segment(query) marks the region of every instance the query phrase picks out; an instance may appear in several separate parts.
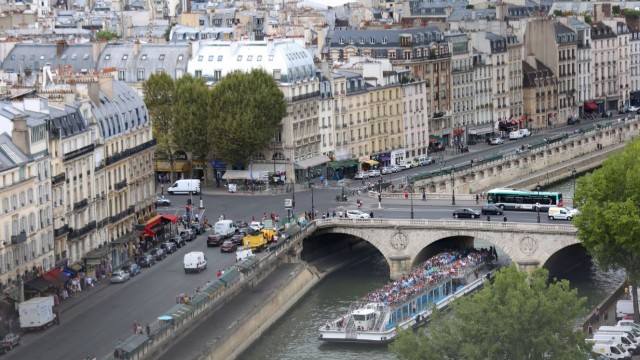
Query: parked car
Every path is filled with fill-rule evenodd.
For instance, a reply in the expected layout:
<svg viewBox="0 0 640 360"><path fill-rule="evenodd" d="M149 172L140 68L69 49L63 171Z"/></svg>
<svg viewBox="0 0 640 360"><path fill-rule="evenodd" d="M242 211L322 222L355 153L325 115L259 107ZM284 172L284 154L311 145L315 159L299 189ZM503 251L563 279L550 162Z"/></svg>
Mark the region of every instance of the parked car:
<svg viewBox="0 0 640 360"><path fill-rule="evenodd" d="M493 137L495 138L491 138L489 143L491 144L489 145L497 145L502 144L504 143L504 139L501 137Z"/></svg>
<svg viewBox="0 0 640 360"><path fill-rule="evenodd" d="M231 236L228 240L232 241L234 243L239 246L243 245L243 241L242 241L246 233L242 232L244 233L237 233Z"/></svg>
<svg viewBox="0 0 640 360"><path fill-rule="evenodd" d="M180 231L180 236L186 241L191 241L195 239L196 238L196 234L194 230L190 229L184 229Z"/></svg>
<svg viewBox="0 0 640 360"><path fill-rule="evenodd" d="M164 260L167 256L166 252L163 249L159 248L154 248L149 251L149 254L153 256L156 260L156 261L160 261Z"/></svg>
<svg viewBox="0 0 640 360"><path fill-rule="evenodd" d="M381 168L381 174L391 174L392 172L392 171L391 167L387 166L385 166Z"/></svg>
<svg viewBox="0 0 640 360"><path fill-rule="evenodd" d="M411 163L407 163L403 162L403 163L398 164L398 168L401 170L406 170L411 168Z"/></svg>
<svg viewBox="0 0 640 360"><path fill-rule="evenodd" d="M252 229L256 231L260 231L263 227L263 224L257 221L252 221L250 225L248 226Z"/></svg>
<svg viewBox="0 0 640 360"><path fill-rule="evenodd" d="M396 173L402 170L401 168L395 165L392 165L391 167L392 173Z"/></svg>
<svg viewBox="0 0 640 360"><path fill-rule="evenodd" d="M382 171L375 169L368 171L369 175L370 178L379 177L380 177Z"/></svg>
<svg viewBox="0 0 640 360"><path fill-rule="evenodd" d="M204 233L206 230L203 224L201 223L194 223L191 225L191 229L195 232L196 236Z"/></svg>
<svg viewBox="0 0 640 360"><path fill-rule="evenodd" d="M503 214L503 210L499 207L491 204L487 204L482 207L481 212L482 215L501 215Z"/></svg>
<svg viewBox="0 0 640 360"><path fill-rule="evenodd" d="M8 351L14 349L12 348L21 344L21 339L19 335L11 333L7 333L2 340L2 348L5 354Z"/></svg>
<svg viewBox="0 0 640 360"><path fill-rule="evenodd" d="M481 212L468 208L460 208L462 209L457 209L453 211L453 217L456 218L472 218L470 219L478 218L481 216Z"/></svg>
<svg viewBox="0 0 640 360"><path fill-rule="evenodd" d="M575 116L573 116L568 118L567 123L569 125L579 124L580 122L580 118Z"/></svg>
<svg viewBox="0 0 640 360"><path fill-rule="evenodd" d="M347 218L354 219L366 219L370 218L370 215L367 213L363 212L359 210L347 210L346 213Z"/></svg>
<svg viewBox="0 0 640 360"><path fill-rule="evenodd" d="M161 244L160 243L160 248L164 250L167 254L171 254L178 250L177 249L176 245L172 242L171 241L167 241Z"/></svg>
<svg viewBox="0 0 640 360"><path fill-rule="evenodd" d="M218 234L210 233L207 239L207 247L218 246L220 246L227 238L228 237L220 235Z"/></svg>
<svg viewBox="0 0 640 360"><path fill-rule="evenodd" d="M237 250L237 246L233 241L229 240L225 240L220 247L220 251L223 252L234 252Z"/></svg>
<svg viewBox="0 0 640 360"><path fill-rule="evenodd" d="M115 270L112 274L110 281L112 283L121 283L125 282L130 279L130 276L128 272L123 270Z"/></svg>
<svg viewBox="0 0 640 360"><path fill-rule="evenodd" d="M156 204L158 206L171 206L171 200L164 198L164 196L160 196L162 197L157 197Z"/></svg>
<svg viewBox="0 0 640 360"><path fill-rule="evenodd" d="M186 242L182 237L178 235L179 236L175 236L168 241L172 242L177 247L175 248L180 248L184 246L186 246Z"/></svg>
<svg viewBox="0 0 640 360"><path fill-rule="evenodd" d="M629 106L628 109L629 112L636 112L640 110L640 107L633 106Z"/></svg>
<svg viewBox="0 0 640 360"><path fill-rule="evenodd" d="M121 269L129 273L130 276L133 277L141 273L141 269L139 265L135 263L127 263L121 267Z"/></svg>
<svg viewBox="0 0 640 360"><path fill-rule="evenodd" d="M361 171L362 172L357 172L354 177L354 179L358 180L367 179L369 178L369 174L367 172Z"/></svg>
<svg viewBox="0 0 640 360"><path fill-rule="evenodd" d="M419 160L420 166L425 166L431 164L435 162L435 159L432 157L420 157Z"/></svg>
<svg viewBox="0 0 640 360"><path fill-rule="evenodd" d="M156 260L155 259L152 255L148 254L144 254L144 255L138 257L137 260L137 264L141 267L150 267L156 264Z"/></svg>

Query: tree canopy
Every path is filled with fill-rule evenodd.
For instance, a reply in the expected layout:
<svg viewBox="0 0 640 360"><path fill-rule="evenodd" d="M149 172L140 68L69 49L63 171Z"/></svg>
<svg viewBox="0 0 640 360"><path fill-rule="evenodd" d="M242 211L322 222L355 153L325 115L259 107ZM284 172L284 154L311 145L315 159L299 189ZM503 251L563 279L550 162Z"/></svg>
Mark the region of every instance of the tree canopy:
<svg viewBox="0 0 640 360"><path fill-rule="evenodd" d="M496 274L494 283L485 282L485 287L475 294L456 300L452 306L452 313L446 316L436 312L426 331L413 332L409 330L401 331L391 346L391 350L402 360L455 359L475 360L496 359L508 359L512 360L529 359L574 359L583 358L588 351L582 332L574 330L575 320L587 312L584 306L586 299L577 297L577 291L569 289L569 284L567 280L549 282L549 273L544 269L538 269L531 273L521 272L512 265L502 269Z"/></svg>
<svg viewBox="0 0 640 360"><path fill-rule="evenodd" d="M211 145L211 141L208 135L207 130L211 123L210 114L207 110L212 99L212 93L202 78L195 78L189 75L185 75L175 82L175 94L174 119L172 131L172 137L175 144L178 148L191 154L192 158L201 160L205 159L210 152Z"/></svg>
<svg viewBox="0 0 640 360"><path fill-rule="evenodd" d="M211 120L209 128L209 135L212 139L212 147L217 157L229 163L238 162L246 162L248 158L257 152L265 148L278 130L282 119L286 116L286 102L284 96L271 76L262 70L255 69L248 73L237 72L226 75L223 79L212 88L213 99L210 112Z"/></svg>
<svg viewBox="0 0 640 360"><path fill-rule="evenodd" d="M628 144L622 152L613 155L603 162L603 166L592 173L586 175L578 180L575 198L575 202L581 213L574 219L574 223L578 230L578 237L591 256L605 269L624 269L633 286L632 294L637 294L637 283L640 276L640 219L640 142L636 140ZM634 304L635 319L639 321L637 300Z"/></svg>
<svg viewBox="0 0 640 360"><path fill-rule="evenodd" d="M149 113L152 128L153 136L157 143L157 147L159 151L168 155L171 161L174 148L173 140L171 137L171 131L174 120L174 82L172 78L164 72L152 74L143 84L144 101Z"/></svg>

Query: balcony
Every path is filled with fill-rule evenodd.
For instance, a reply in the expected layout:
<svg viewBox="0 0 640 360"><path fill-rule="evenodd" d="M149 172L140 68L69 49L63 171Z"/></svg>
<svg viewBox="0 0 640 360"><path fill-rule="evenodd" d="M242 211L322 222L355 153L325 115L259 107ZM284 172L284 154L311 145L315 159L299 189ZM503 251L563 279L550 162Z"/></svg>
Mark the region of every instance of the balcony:
<svg viewBox="0 0 640 360"><path fill-rule="evenodd" d="M84 199L84 200L74 203L73 208L74 211L78 211L88 206L88 199Z"/></svg>
<svg viewBox="0 0 640 360"><path fill-rule="evenodd" d="M134 155L135 155L156 145L156 140L154 139L147 142L129 149L123 151L117 154L107 157L105 161L106 165L110 165Z"/></svg>
<svg viewBox="0 0 640 360"><path fill-rule="evenodd" d="M436 112L433 114L433 118L439 118L443 117L445 113L443 112Z"/></svg>
<svg viewBox="0 0 640 360"><path fill-rule="evenodd" d="M64 161L66 161L79 157L83 155L88 154L93 152L95 148L95 144L91 144L89 145L81 148L70 152L63 155Z"/></svg>
<svg viewBox="0 0 640 360"><path fill-rule="evenodd" d="M295 102L299 101L313 98L321 96L320 95L320 91L316 91L314 92L301 95L294 96L287 98L287 101L291 102Z"/></svg>
<svg viewBox="0 0 640 360"><path fill-rule="evenodd" d="M60 173L62 174L57 175L52 178L52 186L53 186L64 183L64 182L66 179L66 174L64 173Z"/></svg>
<svg viewBox="0 0 640 360"><path fill-rule="evenodd" d="M128 184L126 179L123 180L115 184L114 187L115 190L118 191L122 190L126 188Z"/></svg>
<svg viewBox="0 0 640 360"><path fill-rule="evenodd" d="M62 227L54 229L54 237L59 237L64 235L70 232L70 229L68 225L66 224L62 226Z"/></svg>
<svg viewBox="0 0 640 360"><path fill-rule="evenodd" d="M18 234L19 235L12 235L11 238L11 244L14 245L20 244L26 242L27 238L27 235L25 231L23 231Z"/></svg>
<svg viewBox="0 0 640 360"><path fill-rule="evenodd" d="M109 223L113 224L125 218L130 215L134 214L135 212L135 208L134 206L130 206L129 208L109 218Z"/></svg>
<svg viewBox="0 0 640 360"><path fill-rule="evenodd" d="M69 240L78 238L83 236L91 232L96 229L96 221L94 220L80 229L76 229L72 230L68 236Z"/></svg>

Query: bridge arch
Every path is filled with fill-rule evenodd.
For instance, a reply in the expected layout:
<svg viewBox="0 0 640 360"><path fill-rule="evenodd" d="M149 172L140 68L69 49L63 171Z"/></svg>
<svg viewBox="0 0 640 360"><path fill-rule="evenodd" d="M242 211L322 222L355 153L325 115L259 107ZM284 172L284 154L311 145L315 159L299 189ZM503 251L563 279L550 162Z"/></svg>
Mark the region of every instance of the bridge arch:
<svg viewBox="0 0 640 360"><path fill-rule="evenodd" d="M424 255L429 246L446 238L467 239L483 239L501 249L523 270L530 270L544 265L551 256L565 248L579 244L574 226L559 225L450 220L348 219L332 218L314 221L317 228L314 234L343 234L366 241L376 247L389 263L391 278L396 279L409 271Z"/></svg>

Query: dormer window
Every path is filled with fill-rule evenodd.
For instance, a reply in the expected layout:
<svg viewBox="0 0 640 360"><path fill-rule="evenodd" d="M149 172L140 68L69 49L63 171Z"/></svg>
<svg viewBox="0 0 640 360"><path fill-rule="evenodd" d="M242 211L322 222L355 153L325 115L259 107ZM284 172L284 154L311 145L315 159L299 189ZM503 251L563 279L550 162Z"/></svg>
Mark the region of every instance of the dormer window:
<svg viewBox="0 0 640 360"><path fill-rule="evenodd" d="M201 56L198 56L198 60L199 62L203 61L203 55L199 55Z"/></svg>
<svg viewBox="0 0 640 360"><path fill-rule="evenodd" d="M106 54L105 56L105 60L110 60L110 54Z"/></svg>
<svg viewBox="0 0 640 360"><path fill-rule="evenodd" d="M72 56L72 60L76 60L77 58L77 54L73 54Z"/></svg>
<svg viewBox="0 0 640 360"><path fill-rule="evenodd" d="M143 54L141 57L141 60L147 60L147 54Z"/></svg>
<svg viewBox="0 0 640 360"><path fill-rule="evenodd" d="M344 44L344 39L341 37L340 36L339 43L340 44Z"/></svg>
<svg viewBox="0 0 640 360"><path fill-rule="evenodd" d="M354 44L355 43L354 38L350 38L349 42L350 44Z"/></svg>
<svg viewBox="0 0 640 360"><path fill-rule="evenodd" d="M219 55L217 59L218 62L221 62L223 60L223 56L221 55Z"/></svg>
<svg viewBox="0 0 640 360"><path fill-rule="evenodd" d="M178 61L184 60L183 59L183 55L181 53L178 57ZM164 59L164 55L161 55L160 58L160 60L163 60Z"/></svg>
<svg viewBox="0 0 640 360"><path fill-rule="evenodd" d="M372 37L370 39L370 44L375 44L375 39L376 38Z"/></svg>
<svg viewBox="0 0 640 360"><path fill-rule="evenodd" d="M386 37L383 37L382 42L382 44L387 44L387 40L388 41Z"/></svg>
<svg viewBox="0 0 640 360"><path fill-rule="evenodd" d="M363 45L364 45L365 41L364 38L360 38L359 41L360 44Z"/></svg>
<svg viewBox="0 0 640 360"><path fill-rule="evenodd" d="M159 57L159 60L164 60L165 58L165 54L161 54ZM178 60L182 60L183 56L184 55L179 55Z"/></svg>
<svg viewBox="0 0 640 360"><path fill-rule="evenodd" d="M127 60L128 58L128 54L124 54L122 57L122 60Z"/></svg>

